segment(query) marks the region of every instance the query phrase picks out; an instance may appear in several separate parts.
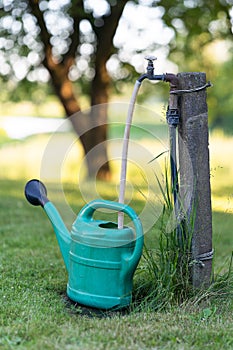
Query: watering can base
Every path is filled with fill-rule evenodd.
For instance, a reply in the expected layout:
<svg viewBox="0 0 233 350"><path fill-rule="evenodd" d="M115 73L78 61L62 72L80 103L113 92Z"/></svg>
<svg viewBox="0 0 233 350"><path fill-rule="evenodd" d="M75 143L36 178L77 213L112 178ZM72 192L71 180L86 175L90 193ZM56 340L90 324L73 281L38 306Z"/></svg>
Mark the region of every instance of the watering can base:
<svg viewBox="0 0 233 350"><path fill-rule="evenodd" d="M115 310L124 308L128 306L131 302L131 295L123 296L124 297L105 296L97 295L75 290L71 288L68 284L67 287L67 294L69 298L73 301L78 303L82 305L94 308L106 310L113 309Z"/></svg>

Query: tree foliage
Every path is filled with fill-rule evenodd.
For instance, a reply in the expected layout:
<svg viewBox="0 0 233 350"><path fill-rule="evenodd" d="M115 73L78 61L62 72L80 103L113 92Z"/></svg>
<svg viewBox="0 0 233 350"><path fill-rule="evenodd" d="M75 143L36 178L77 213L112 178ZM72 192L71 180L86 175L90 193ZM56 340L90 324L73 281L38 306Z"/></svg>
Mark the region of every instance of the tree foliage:
<svg viewBox="0 0 233 350"><path fill-rule="evenodd" d="M209 79L213 80L217 79L218 89L214 90L223 93L222 87L232 83L228 80L223 78L224 74L231 74L233 69L231 52L232 48L232 12L233 0L131 0L98 0L98 6L91 0L0 0L0 73L3 82L8 84L9 91L13 93L16 87L30 91L26 81L32 82L34 89L38 83L44 84L50 81L65 110L67 116L81 110L79 97L74 89L74 82L78 81L81 88L81 93L89 96L91 105L107 103L109 95L109 91L112 81L128 80L132 81L134 70L139 74L144 70L143 59L144 52L157 51L158 55L169 55L170 59L178 65L179 71L189 71L201 70L206 72ZM227 56L221 59L219 64L216 58L216 44L224 41L229 48ZM117 35L120 21L125 24L125 32ZM220 112L213 108L216 122ZM87 146L83 140L86 153L94 144ZM216 105L215 92L211 102L212 106ZM221 97L229 102L229 93ZM131 42L128 32L134 40L135 46ZM86 135L86 139L93 139L93 135ZM74 124L75 129L79 134L79 127ZM140 13L138 19L133 17ZM223 74L216 74L221 70ZM117 89L122 88L116 84ZM95 140L96 144L101 140Z"/></svg>
<svg viewBox="0 0 233 350"><path fill-rule="evenodd" d="M173 29L175 34L170 43L170 50L172 59L173 59L181 64L198 59L200 65L200 55L207 44L216 40L225 40L230 38L232 34L232 19L230 13L232 11L233 1L231 0L186 0L182 1L176 0L161 0L157 2L165 9L162 18L166 25Z"/></svg>
<svg viewBox="0 0 233 350"><path fill-rule="evenodd" d="M71 121L83 146L85 152L89 175L103 177L108 177L109 169L106 146L104 145L107 135L107 110L104 104L108 103L108 94L110 79L106 66L107 62L114 50L113 40L123 9L128 0L123 0L119 2L112 0L99 2L101 6L97 8L93 7L91 1L79 0L26 0L22 1L14 0L3 0L0 7L0 27L3 35L0 44L4 64L0 69L0 74L5 75L20 81L26 78L32 81L40 80L45 81L50 79L54 90L64 108L66 116L72 116ZM77 112L81 111L80 101L74 90L73 81L77 79L82 75L90 81L89 89L90 105L103 105L95 111L97 112L77 118ZM94 155L91 151L96 145L102 145Z"/></svg>
<svg viewBox="0 0 233 350"><path fill-rule="evenodd" d="M174 32L174 36L170 43L170 59L178 65L180 71L204 71L215 87L210 91L208 100L209 104L211 125L223 125L225 121L229 122L233 112L233 100L230 92L232 83L228 76L233 75L233 52L232 29L233 22L232 18L233 14L233 0L186 0L182 1L176 0L161 0L156 3L164 8L164 12L162 18L166 25L170 27Z"/></svg>

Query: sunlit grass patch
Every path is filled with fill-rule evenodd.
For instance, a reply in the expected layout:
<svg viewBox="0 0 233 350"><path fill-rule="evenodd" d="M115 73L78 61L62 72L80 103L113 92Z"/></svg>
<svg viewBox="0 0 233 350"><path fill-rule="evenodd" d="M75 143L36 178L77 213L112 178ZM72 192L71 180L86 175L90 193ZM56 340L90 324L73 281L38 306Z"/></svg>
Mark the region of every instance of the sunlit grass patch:
<svg viewBox="0 0 233 350"><path fill-rule="evenodd" d="M212 203L213 210L225 212L233 212L233 165L232 156L233 142L233 138L228 137L221 133L215 132L210 138L210 159L211 175Z"/></svg>
<svg viewBox="0 0 233 350"><path fill-rule="evenodd" d="M30 137L26 140L13 142L0 148L1 166L1 172L0 177L12 179L23 178L27 179L32 178L41 177L46 181L59 181L62 183L67 183L77 187L81 183L85 187L85 181L86 168L85 161L83 157L83 151L79 142L73 134L57 134L53 135L45 134L38 136ZM233 147L233 139L220 134L214 134L210 136L210 162L211 174L212 206L214 211L233 212L233 185L231 180L233 177L233 163L231 160L231 155ZM167 149L167 145L155 140L150 140L142 139L136 143L133 141L130 148L127 178L128 183L127 192L128 190L127 198L132 197L132 187L134 192L133 196L139 200L141 199L140 189L147 192L148 184L153 182L153 171L160 175L162 171L159 164L151 164L149 167L148 163L152 158ZM109 142L109 155L112 171L112 179L110 185L112 193L110 196L113 200L117 198L119 187L121 156L121 142L113 140ZM105 187L97 184L96 193L104 197ZM52 153L47 163L45 161L47 152ZM64 152L64 147L68 148Z"/></svg>
<svg viewBox="0 0 233 350"><path fill-rule="evenodd" d="M40 115L40 117L62 117L64 114L61 104L55 99L53 98L47 98L46 103L40 102L36 104L35 102L31 101L23 101L16 103L12 103L12 101L6 102L1 104L1 115L6 116L36 116Z"/></svg>

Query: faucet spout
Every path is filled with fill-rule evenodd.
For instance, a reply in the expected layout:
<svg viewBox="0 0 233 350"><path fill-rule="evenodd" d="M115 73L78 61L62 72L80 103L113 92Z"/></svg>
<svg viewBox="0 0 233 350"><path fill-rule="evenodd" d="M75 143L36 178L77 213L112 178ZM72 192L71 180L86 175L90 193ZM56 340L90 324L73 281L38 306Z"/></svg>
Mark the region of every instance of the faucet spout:
<svg viewBox="0 0 233 350"><path fill-rule="evenodd" d="M165 81L165 74L159 75L154 75L144 74L140 76L137 80L140 84L143 80L147 79L155 81Z"/></svg>

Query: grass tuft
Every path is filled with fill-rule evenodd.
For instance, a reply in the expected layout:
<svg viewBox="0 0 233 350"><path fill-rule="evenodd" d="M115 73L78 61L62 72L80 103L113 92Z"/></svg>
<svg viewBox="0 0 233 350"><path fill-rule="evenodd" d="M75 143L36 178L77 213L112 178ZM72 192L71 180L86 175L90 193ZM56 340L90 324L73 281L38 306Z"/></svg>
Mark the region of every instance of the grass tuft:
<svg viewBox="0 0 233 350"><path fill-rule="evenodd" d="M175 305L181 307L196 306L205 302L213 301L222 297L232 298L233 294L233 275L232 271L233 255L231 257L229 267L227 272L216 274L215 279L208 289L196 289L192 286L191 279L191 272L193 263L191 251L192 239L192 234L194 226L196 210L193 208L188 222L184 217L181 222L176 221L175 228L168 230L168 222L174 214L175 210L173 204L172 189L170 183L167 162L165 162L164 180L163 184L155 174L162 195L163 205L163 210L160 218L154 226L151 232L152 240L144 244L144 250L141 262L136 272L136 280L134 294L134 301L133 308L144 311L149 310L155 311L160 310L167 310L173 308ZM182 202L180 206L182 209Z"/></svg>

